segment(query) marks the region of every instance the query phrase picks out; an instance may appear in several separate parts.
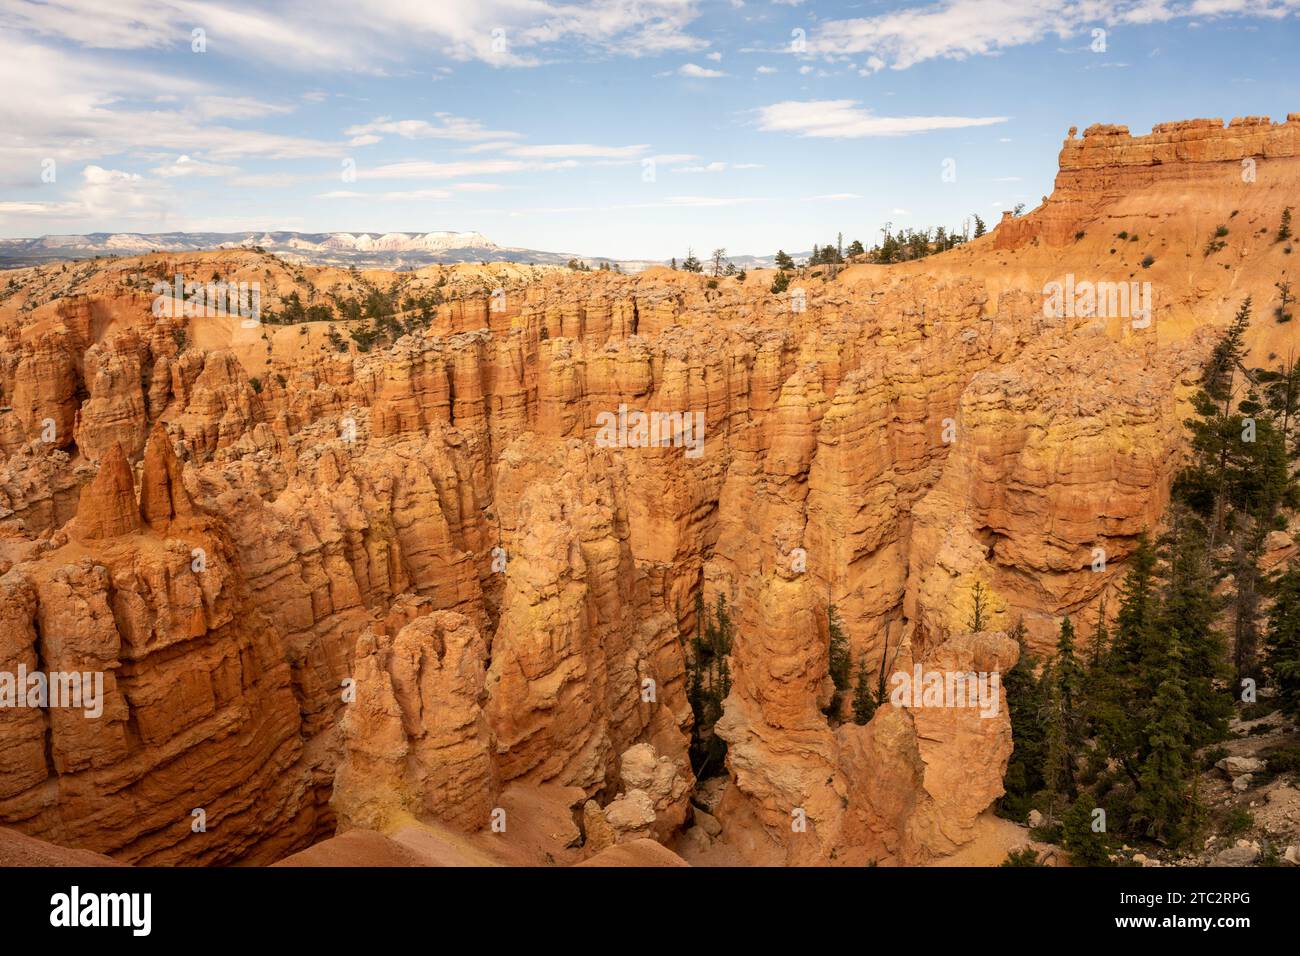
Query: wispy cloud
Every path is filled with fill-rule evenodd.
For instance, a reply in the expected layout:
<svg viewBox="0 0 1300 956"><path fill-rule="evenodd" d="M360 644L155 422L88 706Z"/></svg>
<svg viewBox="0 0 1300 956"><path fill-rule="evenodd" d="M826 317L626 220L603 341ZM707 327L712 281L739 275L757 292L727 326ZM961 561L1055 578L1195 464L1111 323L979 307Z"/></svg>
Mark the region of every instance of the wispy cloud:
<svg viewBox="0 0 1300 956"><path fill-rule="evenodd" d="M906 117L880 117L860 107L856 100L815 100L811 101L786 101L759 108L759 128L766 131L794 133L804 137L831 138L856 138L876 136L897 136L936 130L993 125L1007 121L1008 117L914 116Z"/></svg>
<svg viewBox="0 0 1300 956"><path fill-rule="evenodd" d="M389 117L380 117L368 123L355 125L347 128L344 133L351 138L350 144L356 146L379 142L384 135L395 135L408 139L439 139L459 141L504 140L521 137L521 133L486 129L479 121L456 116L445 112L434 113L437 123L419 119L395 120Z"/></svg>
<svg viewBox="0 0 1300 956"><path fill-rule="evenodd" d="M115 0L111 5L93 0L50 0L44 3L9 3L0 15L0 25L96 49L174 49L190 46L193 29L203 29L212 54L273 62L295 69L381 72L381 64L416 60L432 49L455 60L478 60L497 66L536 66L552 55L643 56L706 50L709 42L688 32L700 13L696 0L600 0L590 5L547 0L475 0L471 3L385 3L372 5L361 14L353 0L286 0L272 10L244 0Z"/></svg>
<svg viewBox="0 0 1300 956"><path fill-rule="evenodd" d="M1013 47L1035 43L1053 36L1064 39L1094 28L1157 23L1191 17L1225 17L1245 15L1278 19L1300 12L1298 0L1038 0L1026 3L1010 0L946 0L924 6L905 7L870 17L825 20L807 39L808 55L854 56L870 53L879 65L901 70L935 58L959 59L997 53Z"/></svg>

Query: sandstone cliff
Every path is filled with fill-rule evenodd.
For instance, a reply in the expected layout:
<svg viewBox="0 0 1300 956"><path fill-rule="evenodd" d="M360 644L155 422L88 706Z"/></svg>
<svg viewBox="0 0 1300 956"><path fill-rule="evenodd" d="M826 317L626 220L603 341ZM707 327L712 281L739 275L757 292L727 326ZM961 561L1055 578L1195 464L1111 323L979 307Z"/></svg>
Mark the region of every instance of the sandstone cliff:
<svg viewBox="0 0 1300 956"><path fill-rule="evenodd" d="M632 277L497 265L362 276L444 299L429 323L365 353L321 323L245 328L237 317L154 317L147 290L158 277L179 274L261 282L272 307L292 290L311 302L360 280L340 270L301 268L253 251L159 255L12 271L17 287L0 309L0 668L102 670L105 713L0 709L0 823L41 838L142 863L270 862L341 829L422 823L490 834L495 814L525 793L554 792L596 845L672 836L691 821L678 790L691 787L685 646L697 591L735 608L734 682L717 732L730 743L718 839L753 857L793 863L929 862L961 847L997 793L1010 742L1006 718L887 705L867 727L830 725L826 606L837 605L856 663L999 673L1016 658L1001 631L1022 616L1040 648L1067 612L1087 626L1120 578L1135 539L1162 511L1179 453L1181 403L1211 334L1252 291L1262 304L1293 262L1271 235L1300 182L1300 116L1285 123L1194 121L1133 138L1120 127L1095 127L1065 142L1055 191L1041 207L950 253L903 265L806 270L779 296L764 273L717 281L659 268ZM1125 315L1045 315L1043 287L1067 274L1091 281L1151 283L1152 322ZM601 422L621 408L700 417L700 447L605 442ZM967 595L978 580L997 595L993 632L966 634ZM1294 344L1294 333L1261 315L1252 334L1259 365ZM1227 249L1206 269L1200 248L1217 222L1233 222Z"/></svg>

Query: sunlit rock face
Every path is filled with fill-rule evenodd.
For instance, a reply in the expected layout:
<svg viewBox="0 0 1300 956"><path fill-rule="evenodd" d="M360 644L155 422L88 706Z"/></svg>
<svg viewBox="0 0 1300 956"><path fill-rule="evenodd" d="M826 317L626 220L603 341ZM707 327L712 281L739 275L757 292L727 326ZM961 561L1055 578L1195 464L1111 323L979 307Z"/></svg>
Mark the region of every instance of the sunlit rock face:
<svg viewBox="0 0 1300 956"><path fill-rule="evenodd" d="M835 604L856 663L875 673L1003 674L1017 655L1005 632L1023 618L1031 648L1043 652L1067 612L1085 641L1139 536L1163 510L1180 453L1182 405L1213 333L1250 293L1267 302L1284 262L1271 234L1300 182L1300 116L1285 123L1188 121L1139 136L1101 125L1064 142L1055 193L1040 207L951 252L900 265L804 269L777 295L769 272L711 279L658 268L633 276L502 265L365 273L369 282L442 298L427 324L365 350L327 323L251 326L235 316L157 316L144 289L172 274L259 281L267 309L292 291L312 302L359 281L345 270L296 266L250 250L108 259L66 274L48 266L16 271L0 312L0 672L74 670L102 675L102 710L0 708L0 824L58 844L149 864L269 863L336 833L432 825L478 835L511 807L544 805L567 854L675 839L692 823L687 644L696 631L695 599L724 597L736 623L720 736L727 741L726 785L709 819L742 858L798 864L928 863L955 852L996 797L1011 745L1006 710L890 702L864 727L829 719L828 605ZM1128 312L1049 308L1053 284L1139 283ZM1206 223L1233 218L1224 270L1188 264ZM1259 321L1250 340L1256 365L1286 351L1288 327ZM993 596L987 620L972 634L970 598L977 583Z"/></svg>

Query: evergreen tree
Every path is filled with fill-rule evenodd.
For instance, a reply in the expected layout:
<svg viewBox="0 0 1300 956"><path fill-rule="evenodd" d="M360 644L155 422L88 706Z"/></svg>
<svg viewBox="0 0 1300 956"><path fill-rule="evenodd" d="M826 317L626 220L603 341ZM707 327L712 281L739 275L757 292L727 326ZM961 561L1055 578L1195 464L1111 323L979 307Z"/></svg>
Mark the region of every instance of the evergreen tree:
<svg viewBox="0 0 1300 956"><path fill-rule="evenodd" d="M1043 779L1047 802L1048 816L1054 816L1059 801L1065 796L1072 785L1072 774L1069 761L1069 752L1067 718L1063 705L1060 681L1054 663L1044 665L1040 679L1044 688L1039 720L1043 728Z"/></svg>
<svg viewBox="0 0 1300 956"><path fill-rule="evenodd" d="M1035 674L1039 661L1029 650L1025 642L1026 630L1023 620L1018 620L1009 635L1018 643L1020 651L1016 664L1003 675L1003 687L1012 731L1013 749L1004 778L1004 795L999 804L999 814L1023 823L1031 807L1032 797L1044 787L1043 770L1045 737L1042 719L1044 708L1041 682Z"/></svg>
<svg viewBox="0 0 1300 956"><path fill-rule="evenodd" d="M1160 541L1158 574L1164 579L1150 640L1141 663L1143 688L1149 690L1158 686L1164 657L1175 633L1179 635L1182 686L1190 714L1189 741L1196 747L1224 738L1231 709L1231 698L1222 687L1225 674L1226 644L1216 625L1222 603L1214 596L1215 585L1204 525L1197 517L1175 503L1167 518L1169 529Z"/></svg>
<svg viewBox="0 0 1300 956"><path fill-rule="evenodd" d="M854 695L852 701L852 707L854 722L858 725L866 725L874 715L877 703L872 694L871 684L871 675L867 667L865 656L861 656L857 668Z"/></svg>
<svg viewBox="0 0 1300 956"><path fill-rule="evenodd" d="M1267 661L1278 690L1278 702L1285 712L1300 716L1300 563L1290 567L1275 583L1273 589L1273 603L1270 610L1267 634L1268 654Z"/></svg>
<svg viewBox="0 0 1300 956"><path fill-rule="evenodd" d="M1116 622L1115 653L1117 667L1126 670L1133 668L1140 656L1153 616L1153 580L1156 563L1156 552L1145 532L1139 537L1138 544L1130 559L1130 568L1121 587L1121 603Z"/></svg>
<svg viewBox="0 0 1300 956"><path fill-rule="evenodd" d="M1094 799L1086 793L1075 800L1062 817L1062 843L1069 852L1072 866L1111 866L1109 840L1104 830L1099 832L1093 830Z"/></svg>
<svg viewBox="0 0 1300 956"><path fill-rule="evenodd" d="M865 250L861 241L855 239L851 243L844 254L849 257L860 256L864 254Z"/></svg>
<svg viewBox="0 0 1300 956"><path fill-rule="evenodd" d="M692 250L688 248L688 254L681 264L681 270L694 273L701 273L703 269L702 263L694 255Z"/></svg>
<svg viewBox="0 0 1300 956"><path fill-rule="evenodd" d="M968 630L974 633L981 632L989 626L994 612L992 592L977 579L972 590L972 611L968 623Z"/></svg>
<svg viewBox="0 0 1300 956"><path fill-rule="evenodd" d="M690 643L690 652L688 656L687 695L694 719L692 727L690 757L693 771L702 778L708 769L715 773L721 770L726 751L726 743L714 733L714 726L723 713L723 704L731 688L728 658L734 637L734 627L724 596L719 592L712 616L706 612L702 594L697 593L695 601L696 631Z"/></svg>
<svg viewBox="0 0 1300 956"><path fill-rule="evenodd" d="M775 265L778 270L794 270L795 266L794 260L786 253L782 250L778 250L775 259Z"/></svg>
<svg viewBox="0 0 1300 956"><path fill-rule="evenodd" d="M828 669L834 689L831 700L824 712L833 720L838 720L844 692L850 685L852 667L849 643L837 614L836 607L832 604L827 607L829 639Z"/></svg>
<svg viewBox="0 0 1300 956"><path fill-rule="evenodd" d="M974 238L979 238L986 234L986 226L984 221L978 214L974 214L974 221L975 225L973 234Z"/></svg>
<svg viewBox="0 0 1300 956"><path fill-rule="evenodd" d="M773 280L770 290L771 294L779 294L786 291L790 282L790 277L788 273L782 271L777 273Z"/></svg>
<svg viewBox="0 0 1300 956"><path fill-rule="evenodd" d="M1148 716L1144 754L1132 810L1132 822L1141 828L1144 835L1167 844L1178 845L1189 837L1193 820L1192 779L1196 773L1193 749L1189 742L1194 733L1184 678L1184 662L1179 633L1169 633L1164 658L1152 675L1158 682Z"/></svg>
<svg viewBox="0 0 1300 956"><path fill-rule="evenodd" d="M1084 735L1083 702L1084 673L1075 656L1075 632L1071 619L1067 615L1063 620L1059 631L1056 656L1050 673L1056 684L1055 696L1058 701L1056 718L1060 723L1058 744L1061 751L1050 755L1048 759L1059 761L1058 771L1066 793L1073 797L1077 794L1076 765L1083 748Z"/></svg>
<svg viewBox="0 0 1300 956"><path fill-rule="evenodd" d="M1291 238L1291 207L1285 207L1282 213L1280 225L1275 238L1277 242L1282 242Z"/></svg>

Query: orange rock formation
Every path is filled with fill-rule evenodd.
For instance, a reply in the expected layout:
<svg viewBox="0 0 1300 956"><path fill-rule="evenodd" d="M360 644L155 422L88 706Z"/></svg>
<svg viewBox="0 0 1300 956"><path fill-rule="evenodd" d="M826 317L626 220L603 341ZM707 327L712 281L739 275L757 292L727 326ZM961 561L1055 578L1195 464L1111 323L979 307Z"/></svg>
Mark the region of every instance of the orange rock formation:
<svg viewBox="0 0 1300 956"><path fill-rule="evenodd" d="M325 324L244 328L238 319L153 317L146 291L157 276L212 274L261 283L267 303L296 290L306 302L354 281L345 271L297 266L251 251L149 256L10 271L17 285L0 310L0 669L102 671L105 711L0 709L0 825L130 863L269 863L332 835L437 825L491 840L493 823L546 792L557 862L607 846L610 859L647 859L639 839L669 840L691 820L684 636L695 632L694 594L725 595L738 624L724 718L728 781L706 835L740 859L796 863L930 863L968 842L999 789L1011 742L1006 714L885 706L867 727L829 725L827 604L836 604L853 649L871 668L1005 671L1016 654L1003 632L1021 615L1041 648L1068 612L1085 635L1139 535L1161 514L1179 453L1181 405L1212 331L1255 293L1254 360L1263 365L1295 342L1262 308L1295 261L1272 235L1300 180L1300 115L1278 125L1252 119L1164 124L1145 137L1101 125L1065 142L1055 192L1041 207L950 253L902 265L805 270L778 296L763 272L718 281L657 268L632 277L497 265L364 274L368 280L447 295L431 327L369 352L336 348ZM1152 322L1121 315L1046 316L1043 287L1067 274L1094 282L1151 282ZM611 447L599 440L601 415L620 409L703 414L703 447ZM970 592L978 580L997 596L990 630L966 634ZM1207 266L1200 247L1218 222L1232 223L1227 247ZM405 860L379 835L329 845L321 860L353 844Z"/></svg>

